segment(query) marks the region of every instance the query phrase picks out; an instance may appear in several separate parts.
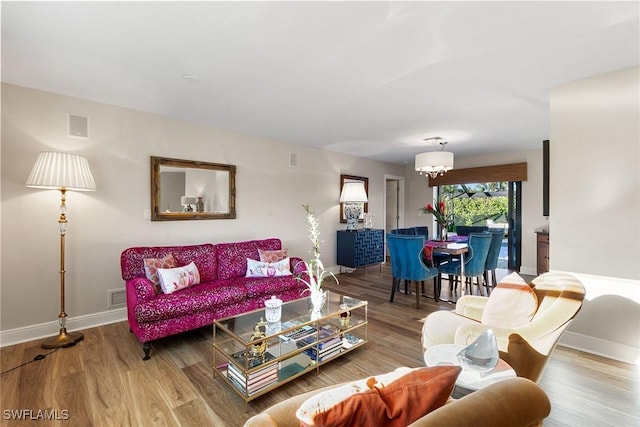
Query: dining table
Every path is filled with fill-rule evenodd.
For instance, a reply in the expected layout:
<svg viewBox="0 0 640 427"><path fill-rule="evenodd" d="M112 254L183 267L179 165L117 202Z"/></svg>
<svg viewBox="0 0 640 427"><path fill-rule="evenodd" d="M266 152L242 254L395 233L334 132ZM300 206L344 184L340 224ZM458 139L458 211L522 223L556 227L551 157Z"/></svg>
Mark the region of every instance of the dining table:
<svg viewBox="0 0 640 427"><path fill-rule="evenodd" d="M425 246L430 248L433 254L444 254L450 256L460 256L460 269L461 291L461 295L464 295L466 290L465 281L465 255L468 251L468 236L458 236L454 235L447 237L447 240L429 240L425 241ZM441 288L439 284L434 291L436 301L450 302L455 303L455 301L445 300L440 300Z"/></svg>

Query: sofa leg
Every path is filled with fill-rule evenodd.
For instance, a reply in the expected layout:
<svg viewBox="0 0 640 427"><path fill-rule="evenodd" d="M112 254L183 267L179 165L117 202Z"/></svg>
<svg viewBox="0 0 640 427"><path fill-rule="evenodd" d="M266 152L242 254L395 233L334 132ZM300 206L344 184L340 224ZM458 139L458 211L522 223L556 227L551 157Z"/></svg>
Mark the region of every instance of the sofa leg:
<svg viewBox="0 0 640 427"><path fill-rule="evenodd" d="M143 358L144 361L146 361L150 359L149 353L150 355L151 346L150 342L146 342L144 343L143 344L143 350L145 355Z"/></svg>

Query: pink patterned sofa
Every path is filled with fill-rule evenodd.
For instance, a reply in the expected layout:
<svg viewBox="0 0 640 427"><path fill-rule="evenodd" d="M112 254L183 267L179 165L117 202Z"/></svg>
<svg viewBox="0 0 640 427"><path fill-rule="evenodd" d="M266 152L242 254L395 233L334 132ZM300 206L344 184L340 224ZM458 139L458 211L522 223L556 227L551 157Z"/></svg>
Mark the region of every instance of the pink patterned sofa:
<svg viewBox="0 0 640 427"><path fill-rule="evenodd" d="M290 257L291 276L246 278L247 258L259 260L258 250L281 250L281 239L269 239L230 243L192 245L188 246L134 247L124 250L121 255L121 273L126 285L128 319L131 330L143 345L144 360L148 360L153 340L209 325L216 319L226 317L264 307L264 300L274 295L285 301L301 298L306 287L297 277L305 270L300 258ZM169 294L159 292L145 275L144 258L162 258L171 253L179 266L184 266L193 261L197 267L201 283Z"/></svg>

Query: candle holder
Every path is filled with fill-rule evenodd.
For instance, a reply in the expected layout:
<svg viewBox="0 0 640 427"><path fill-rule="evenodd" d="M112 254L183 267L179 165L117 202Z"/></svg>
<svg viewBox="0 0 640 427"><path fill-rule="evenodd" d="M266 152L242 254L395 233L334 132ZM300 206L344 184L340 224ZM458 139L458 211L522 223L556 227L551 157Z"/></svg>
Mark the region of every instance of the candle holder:
<svg viewBox="0 0 640 427"><path fill-rule="evenodd" d="M349 311L345 311L340 313L339 322L339 326L341 330L345 330L351 327L351 312ZM349 304L340 304L339 308L342 310L345 310L349 308Z"/></svg>

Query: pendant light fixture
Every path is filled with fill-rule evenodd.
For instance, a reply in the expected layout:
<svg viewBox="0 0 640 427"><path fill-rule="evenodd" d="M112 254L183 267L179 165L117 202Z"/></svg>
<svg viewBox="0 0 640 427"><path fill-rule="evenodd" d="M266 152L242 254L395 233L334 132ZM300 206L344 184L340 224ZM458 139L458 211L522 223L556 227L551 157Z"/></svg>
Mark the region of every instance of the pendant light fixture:
<svg viewBox="0 0 640 427"><path fill-rule="evenodd" d="M445 145L448 143L440 137L433 137L431 138L426 138L425 141L432 141L441 145L440 151L434 151L417 154L415 157L415 170L420 172L421 174L426 173L432 178L436 178L438 175L442 175L449 170L453 169L454 155L452 152L444 151Z"/></svg>

